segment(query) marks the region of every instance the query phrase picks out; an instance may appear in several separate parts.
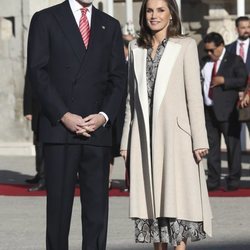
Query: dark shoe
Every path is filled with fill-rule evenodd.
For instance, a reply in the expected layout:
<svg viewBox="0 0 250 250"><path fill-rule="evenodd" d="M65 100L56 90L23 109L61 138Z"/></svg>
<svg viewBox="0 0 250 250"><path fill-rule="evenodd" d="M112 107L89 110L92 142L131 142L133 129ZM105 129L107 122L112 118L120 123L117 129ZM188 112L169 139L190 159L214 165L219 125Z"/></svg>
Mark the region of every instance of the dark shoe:
<svg viewBox="0 0 250 250"><path fill-rule="evenodd" d="M207 186L207 188L209 192L214 191L220 190L218 189L221 187L217 186Z"/></svg>
<svg viewBox="0 0 250 250"><path fill-rule="evenodd" d="M226 191L236 191L240 188L238 186L227 185Z"/></svg>
<svg viewBox="0 0 250 250"><path fill-rule="evenodd" d="M236 179L231 179L230 177L226 177L225 179L226 185L226 191L235 191L239 189L240 184L240 180Z"/></svg>
<svg viewBox="0 0 250 250"><path fill-rule="evenodd" d="M212 191L214 191L219 190L220 186L221 185L213 185L208 182L207 183L207 188L209 192Z"/></svg>
<svg viewBox="0 0 250 250"><path fill-rule="evenodd" d="M31 184L37 184L40 180L40 178L38 174L37 174L31 179L26 179L25 182Z"/></svg>
<svg viewBox="0 0 250 250"><path fill-rule="evenodd" d="M32 186L34 187L29 188L28 191L31 192L45 190L46 188L45 184L43 183L37 183L39 184Z"/></svg>

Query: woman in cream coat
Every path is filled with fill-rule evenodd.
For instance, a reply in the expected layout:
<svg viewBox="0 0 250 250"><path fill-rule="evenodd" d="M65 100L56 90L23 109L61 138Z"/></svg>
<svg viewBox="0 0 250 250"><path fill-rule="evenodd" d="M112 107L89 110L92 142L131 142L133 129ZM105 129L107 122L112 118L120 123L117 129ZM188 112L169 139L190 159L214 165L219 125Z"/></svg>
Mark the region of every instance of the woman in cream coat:
<svg viewBox="0 0 250 250"><path fill-rule="evenodd" d="M153 242L155 249L167 249L167 244L173 244L177 250L185 249L187 238L193 241L205 238L206 234L211 235L211 213L205 178L204 170L200 159L208 153L208 146L205 124L196 42L192 39L181 35L181 26L178 14L178 8L175 0L143 0L140 15L140 36L137 40L130 43L129 56L129 69L128 92L125 121L121 145L121 155L130 163L130 217L135 219L135 232L136 242Z"/></svg>

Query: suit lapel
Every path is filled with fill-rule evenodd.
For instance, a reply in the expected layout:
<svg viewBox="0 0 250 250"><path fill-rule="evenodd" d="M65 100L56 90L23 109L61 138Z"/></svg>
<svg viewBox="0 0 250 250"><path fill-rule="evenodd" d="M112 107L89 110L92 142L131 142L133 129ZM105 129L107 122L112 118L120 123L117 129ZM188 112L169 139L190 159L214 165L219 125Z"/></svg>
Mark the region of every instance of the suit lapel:
<svg viewBox="0 0 250 250"><path fill-rule="evenodd" d="M85 66L88 61L91 61L91 58L93 58L92 53L98 45L100 43L102 43L104 37L104 33L106 28L105 24L103 24L102 19L101 19L97 9L93 6L92 7L91 27L90 32L90 39L89 41L87 50L85 51L85 55L82 60L81 65L81 69L80 67L79 73L77 77L78 78L82 77L86 72L86 70L83 70Z"/></svg>
<svg viewBox="0 0 250 250"><path fill-rule="evenodd" d="M231 53L232 51L232 53L237 55L237 41L233 43L232 46Z"/></svg>
<svg viewBox="0 0 250 250"><path fill-rule="evenodd" d="M177 43L170 40L169 40L164 51L161 59L159 63L155 85L154 96L153 113L155 118L154 119L157 117L160 107L166 92L169 82L170 77L173 70L174 65L181 49L181 45Z"/></svg>
<svg viewBox="0 0 250 250"><path fill-rule="evenodd" d="M80 32L69 4L67 0L62 5L61 4L62 8L60 8L58 12L54 12L54 14L65 35L65 36L69 42L75 54L79 61L81 61L86 51Z"/></svg>
<svg viewBox="0 0 250 250"><path fill-rule="evenodd" d="M216 75L222 75L225 67L228 61L228 54L226 51L225 54L223 58L222 59L221 63L217 72Z"/></svg>
<svg viewBox="0 0 250 250"><path fill-rule="evenodd" d="M250 74L250 43L249 45L247 55L246 64L249 76Z"/></svg>

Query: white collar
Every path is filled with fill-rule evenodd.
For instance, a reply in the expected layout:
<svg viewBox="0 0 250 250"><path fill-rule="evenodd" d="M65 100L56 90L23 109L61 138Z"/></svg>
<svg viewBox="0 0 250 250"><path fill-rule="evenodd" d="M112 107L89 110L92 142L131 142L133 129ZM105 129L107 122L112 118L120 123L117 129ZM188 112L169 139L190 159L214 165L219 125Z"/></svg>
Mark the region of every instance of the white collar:
<svg viewBox="0 0 250 250"><path fill-rule="evenodd" d="M238 44L243 43L244 45L249 44L249 38L243 41L239 39L237 39L237 42Z"/></svg>
<svg viewBox="0 0 250 250"><path fill-rule="evenodd" d="M225 54L226 50L224 47L221 55L218 60L221 61L223 58Z"/></svg>
<svg viewBox="0 0 250 250"><path fill-rule="evenodd" d="M69 3L73 13L81 10L83 7L80 3L75 0L69 0ZM92 14L92 4L90 4L87 8L89 13Z"/></svg>

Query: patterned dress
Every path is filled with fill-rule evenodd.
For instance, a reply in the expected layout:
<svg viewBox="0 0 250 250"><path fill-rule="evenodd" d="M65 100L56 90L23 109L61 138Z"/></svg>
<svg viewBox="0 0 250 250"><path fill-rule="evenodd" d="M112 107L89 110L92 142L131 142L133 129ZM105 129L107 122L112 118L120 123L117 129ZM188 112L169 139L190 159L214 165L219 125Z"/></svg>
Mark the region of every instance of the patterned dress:
<svg viewBox="0 0 250 250"><path fill-rule="evenodd" d="M197 241L206 238L206 235L203 229L203 222L195 222L177 219L175 218L165 218L149 219L145 219L135 218L135 241L138 243L160 243L158 242L167 243L176 246L182 241L188 239L192 241ZM152 112L154 91L155 81L157 75L157 71L159 63L167 43L167 39L164 39L162 43L158 46L155 57L152 59L151 57L152 49L150 46L147 50L147 67L146 65L147 83L148 101L149 107L149 118L150 128L152 128ZM150 135L152 136L151 129L150 130ZM152 146L150 142L151 148Z"/></svg>

